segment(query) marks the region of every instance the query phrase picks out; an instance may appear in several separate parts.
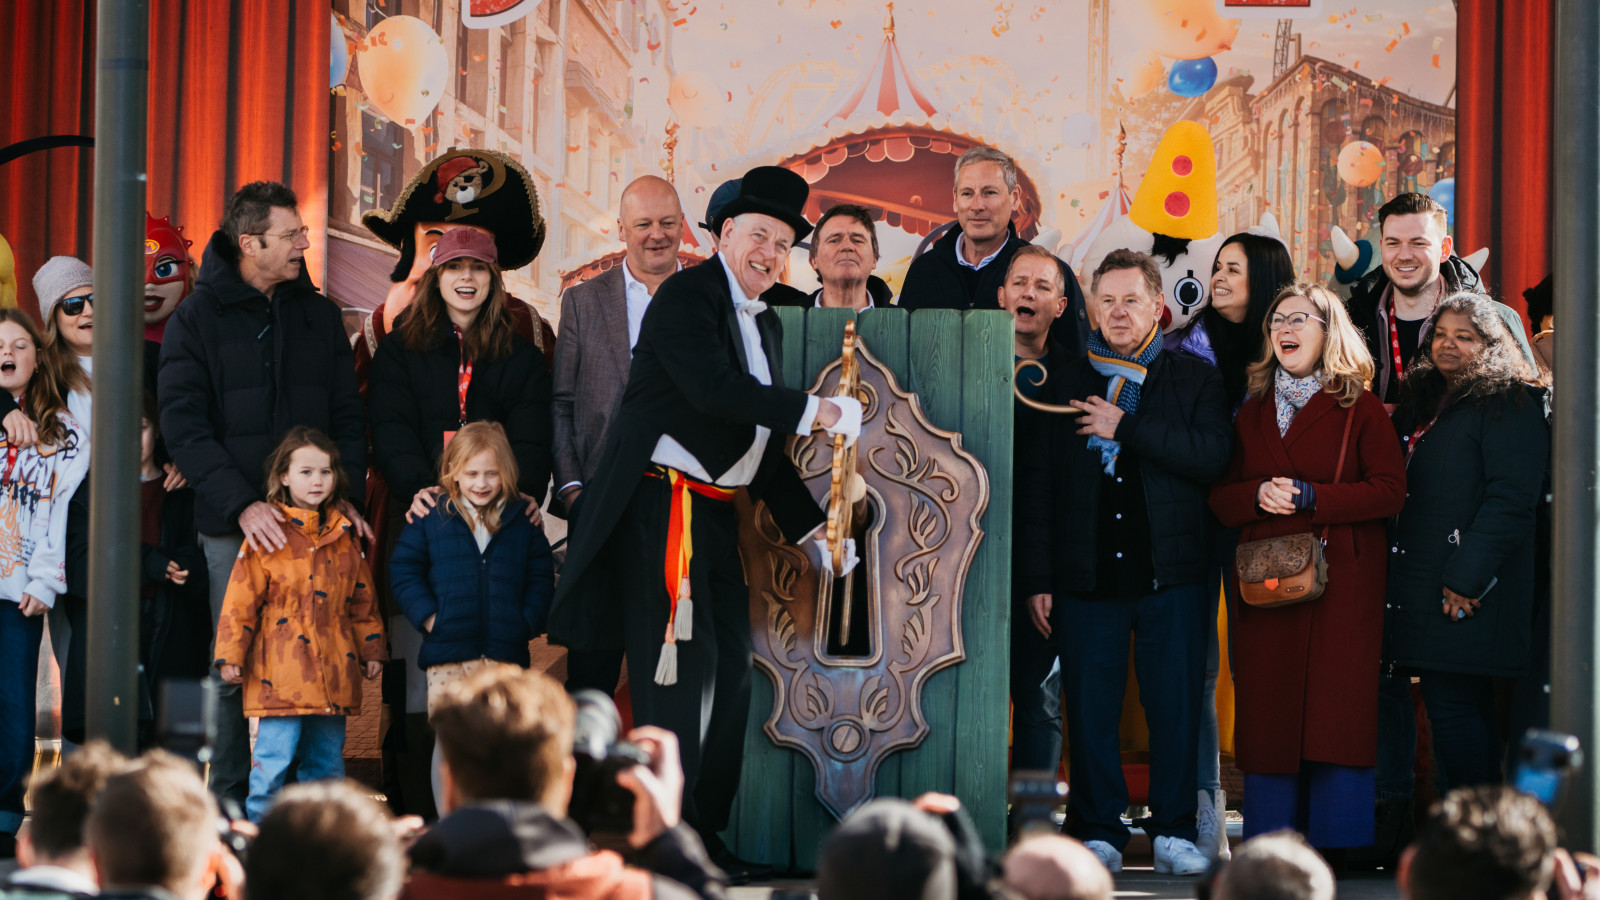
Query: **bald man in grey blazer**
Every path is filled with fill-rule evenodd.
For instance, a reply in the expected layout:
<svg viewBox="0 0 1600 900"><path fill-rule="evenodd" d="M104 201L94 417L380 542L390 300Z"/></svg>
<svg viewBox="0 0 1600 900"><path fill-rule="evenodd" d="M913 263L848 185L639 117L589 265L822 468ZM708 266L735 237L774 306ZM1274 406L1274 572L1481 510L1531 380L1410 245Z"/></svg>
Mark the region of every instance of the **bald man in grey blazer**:
<svg viewBox="0 0 1600 900"><path fill-rule="evenodd" d="M678 253L686 227L678 195L672 184L656 176L642 176L625 187L619 205L618 229L626 248L623 263L588 281L570 288L562 296L553 374L554 470L557 493L572 520L581 514L584 485L595 475L609 428L627 382L633 347L638 340L640 324L657 287L679 268ZM619 630L614 646L569 655L567 686L571 691L591 686L611 694L617 686L623 653Z"/></svg>

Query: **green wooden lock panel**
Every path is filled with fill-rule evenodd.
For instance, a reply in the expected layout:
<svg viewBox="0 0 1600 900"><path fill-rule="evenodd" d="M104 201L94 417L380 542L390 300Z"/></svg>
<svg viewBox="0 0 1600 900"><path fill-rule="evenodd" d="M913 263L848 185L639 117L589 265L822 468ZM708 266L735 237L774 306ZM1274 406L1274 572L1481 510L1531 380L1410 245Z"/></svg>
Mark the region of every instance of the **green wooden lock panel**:
<svg viewBox="0 0 1600 900"><path fill-rule="evenodd" d="M1013 320L1007 312L993 311L869 309L864 311L778 307L784 335L783 380L790 387L808 390L822 369L839 357L845 324L855 317L860 341L908 389L918 395L925 416L935 426L961 433L963 447L981 462L989 479L989 501L980 523L984 534L969 571L962 603L962 625L966 660L932 675L922 689L920 706L931 730L921 746L888 755L877 769L875 796L913 798L929 790L955 794L967 808L988 848L1003 847L1007 768L1013 444ZM816 798L814 766L798 752L774 745L762 729L775 701L770 680L759 670L752 673L753 687L741 785L726 838L738 856L786 870L815 871L822 841L836 821Z"/></svg>

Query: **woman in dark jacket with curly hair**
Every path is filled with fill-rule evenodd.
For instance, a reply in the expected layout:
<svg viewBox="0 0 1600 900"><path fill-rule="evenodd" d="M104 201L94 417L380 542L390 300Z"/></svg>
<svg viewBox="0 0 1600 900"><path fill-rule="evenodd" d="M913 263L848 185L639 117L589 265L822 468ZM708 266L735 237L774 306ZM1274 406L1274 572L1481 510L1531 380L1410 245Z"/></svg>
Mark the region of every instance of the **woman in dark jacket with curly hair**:
<svg viewBox="0 0 1600 900"><path fill-rule="evenodd" d="M1407 450L1408 497L1394 527L1390 558L1387 627L1389 665L1418 676L1447 787L1500 781L1500 749L1492 678L1519 676L1529 663L1534 577L1534 520L1548 461L1549 437L1542 391L1523 383L1533 376L1488 296L1460 292L1438 307L1431 337L1406 375L1395 423Z"/></svg>

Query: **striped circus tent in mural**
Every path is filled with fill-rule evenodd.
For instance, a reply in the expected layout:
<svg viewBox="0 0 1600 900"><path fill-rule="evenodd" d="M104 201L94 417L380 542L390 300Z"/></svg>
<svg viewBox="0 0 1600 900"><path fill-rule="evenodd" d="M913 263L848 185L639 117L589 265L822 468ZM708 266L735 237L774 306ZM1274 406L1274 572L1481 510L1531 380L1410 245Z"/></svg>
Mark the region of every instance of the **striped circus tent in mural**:
<svg viewBox="0 0 1600 900"><path fill-rule="evenodd" d="M874 60L861 79L820 121L824 123L840 120L870 119L876 114L881 116L910 115L933 116L938 110L930 98L934 93L910 72L901 55L896 41L891 5L884 27L884 39Z"/></svg>

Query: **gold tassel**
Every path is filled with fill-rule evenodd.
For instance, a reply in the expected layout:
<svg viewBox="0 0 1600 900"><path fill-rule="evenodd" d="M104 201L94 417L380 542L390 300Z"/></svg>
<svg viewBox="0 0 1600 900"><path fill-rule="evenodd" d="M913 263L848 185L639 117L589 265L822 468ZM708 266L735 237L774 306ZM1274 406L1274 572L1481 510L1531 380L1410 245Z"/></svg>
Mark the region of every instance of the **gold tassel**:
<svg viewBox="0 0 1600 900"><path fill-rule="evenodd" d="M676 640L681 641L692 640L693 605L690 593L689 578L685 577L681 580L676 611L674 615L674 635Z"/></svg>
<svg viewBox="0 0 1600 900"><path fill-rule="evenodd" d="M663 644L654 678L655 683L659 685L668 686L675 684L677 680L677 649L674 642L668 641Z"/></svg>

